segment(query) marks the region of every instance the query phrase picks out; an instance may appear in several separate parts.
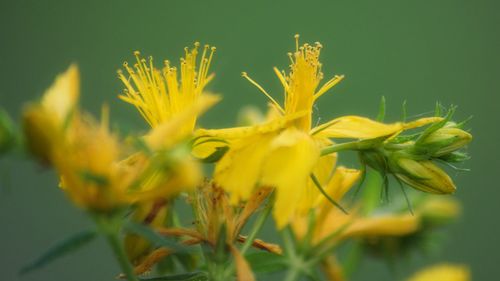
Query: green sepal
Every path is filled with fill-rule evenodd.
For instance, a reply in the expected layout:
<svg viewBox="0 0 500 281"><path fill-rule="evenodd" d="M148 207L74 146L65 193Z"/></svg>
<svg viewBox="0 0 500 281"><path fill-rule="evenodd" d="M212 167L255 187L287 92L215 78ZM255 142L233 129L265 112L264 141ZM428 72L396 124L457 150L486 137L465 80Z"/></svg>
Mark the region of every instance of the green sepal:
<svg viewBox="0 0 500 281"><path fill-rule="evenodd" d="M107 186L109 183L109 179L104 176L91 172L93 171L85 170L81 170L79 174L82 178L84 180L90 183L92 183L98 186Z"/></svg>
<svg viewBox="0 0 500 281"><path fill-rule="evenodd" d="M453 163L457 163L465 161L470 159L470 157L468 154L461 152L456 151L439 157L438 159L442 160L446 162Z"/></svg>
<svg viewBox="0 0 500 281"><path fill-rule="evenodd" d="M23 274L37 270L43 267L57 259L62 257L75 251L86 245L92 241L97 237L97 232L93 230L89 231L83 231L71 236L66 239L61 241L50 248L44 253L36 259L31 262L22 268L19 272L19 274Z"/></svg>
<svg viewBox="0 0 500 281"><path fill-rule="evenodd" d="M228 146L225 146L221 147L216 147L216 148L215 152L214 152L205 158L204 158L198 160L204 163L214 163L220 160L225 154L229 149L229 147Z"/></svg>
<svg viewBox="0 0 500 281"><path fill-rule="evenodd" d="M416 141L416 145L425 140L425 138L437 130L445 126L447 122L449 122L451 119L456 109L456 106L452 106L448 111L445 117L440 121L433 124L424 130L422 134L420 136Z"/></svg>

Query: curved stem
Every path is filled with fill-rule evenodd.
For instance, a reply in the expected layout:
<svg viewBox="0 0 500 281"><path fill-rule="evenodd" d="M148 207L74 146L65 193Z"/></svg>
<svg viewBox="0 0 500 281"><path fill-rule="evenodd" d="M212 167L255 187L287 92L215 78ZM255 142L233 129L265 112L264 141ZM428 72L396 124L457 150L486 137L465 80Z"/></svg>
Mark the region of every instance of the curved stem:
<svg viewBox="0 0 500 281"><path fill-rule="evenodd" d="M245 255L246 251L248 251L252 245L258 233L259 233L270 214L274 203L274 191L268 200L267 204L265 207L256 219L250 231L250 232L240 250L241 257ZM230 275L233 274L235 267L234 261L232 261L225 271L224 277L232 276Z"/></svg>
<svg viewBox="0 0 500 281"><path fill-rule="evenodd" d="M134 274L134 269L130 263L120 240L119 235L122 224L122 220L120 216L116 216L96 215L94 219L101 232L105 237L112 250L114 255L120 266L124 274L128 281L139 281L138 277Z"/></svg>
<svg viewBox="0 0 500 281"><path fill-rule="evenodd" d="M116 234L112 234L106 235L107 240L112 249L116 259L117 259L124 274L129 281L139 281L139 280L136 275L135 276L134 270L128 259L124 250L117 234L116 232Z"/></svg>

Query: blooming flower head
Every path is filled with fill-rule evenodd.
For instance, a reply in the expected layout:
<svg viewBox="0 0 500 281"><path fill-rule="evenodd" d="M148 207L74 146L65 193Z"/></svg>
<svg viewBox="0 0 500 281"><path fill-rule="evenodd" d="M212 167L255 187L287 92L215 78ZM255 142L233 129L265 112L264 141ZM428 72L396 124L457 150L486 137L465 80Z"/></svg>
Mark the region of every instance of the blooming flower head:
<svg viewBox="0 0 500 281"><path fill-rule="evenodd" d="M274 70L284 88L285 95L283 107L277 102L259 85L254 81L244 72L243 76L260 89L270 100L273 106L286 116L293 116L297 114L301 115L295 122L295 127L308 132L311 128L312 122L312 113L314 102L321 96L343 79L343 75L336 75L317 89L321 80L323 79L323 74L321 71L321 64L319 59L322 46L318 41L314 45L306 44L299 46L299 35L295 35L296 47L294 53L287 53L291 61L290 70L288 74L283 71L279 71L275 66Z"/></svg>
<svg viewBox="0 0 500 281"><path fill-rule="evenodd" d="M285 227L296 211L305 212L311 207L319 192L310 178L312 173L318 173L320 184L325 184L335 162L335 154L320 158L320 149L333 143L329 138L374 138L391 135L404 130L406 123L384 124L360 116L348 116L337 118L312 129L312 116L313 106L316 100L344 78L341 76L335 76L319 87L323 75L319 58L322 47L320 43L299 45L297 35L295 52L289 55L291 62L289 74L273 68L283 86L285 94L283 107L261 86L243 72L243 76L258 88L269 99L274 112L266 123L251 126L214 130L199 129L196 134L201 143L206 143L205 139L223 139L222 145L227 145L229 149L216 165L214 178L216 182L230 193L232 203L247 199L257 186L271 186L277 189L276 202L273 212L279 228ZM426 120L418 124L426 124Z"/></svg>
<svg viewBox="0 0 500 281"><path fill-rule="evenodd" d="M203 93L205 87L214 76L208 72L216 47L204 46L200 59L198 59L200 43L195 43L192 49L185 48L185 55L180 61L180 70L172 66L167 59L164 63L164 67L160 70L153 65L153 58L151 57L147 60L141 57L137 50L134 54L137 61L132 68L127 62L123 63L128 76L127 78L121 70L117 73L120 79L126 87L123 94L118 96L123 100L135 106L142 116L149 124L151 127L155 127L164 122L169 120L189 107L197 101ZM182 130L192 132L196 122L197 116L192 116Z"/></svg>

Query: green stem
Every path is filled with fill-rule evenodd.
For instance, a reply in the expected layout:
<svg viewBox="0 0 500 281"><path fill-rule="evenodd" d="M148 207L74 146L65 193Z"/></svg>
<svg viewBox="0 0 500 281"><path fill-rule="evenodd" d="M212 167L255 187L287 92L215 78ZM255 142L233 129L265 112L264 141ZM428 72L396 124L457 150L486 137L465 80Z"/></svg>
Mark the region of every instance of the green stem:
<svg viewBox="0 0 500 281"><path fill-rule="evenodd" d="M240 250L240 253L243 257L250 248L258 233L259 233L270 214L274 203L274 193L272 193L269 198L267 204L256 219L250 231L250 232L242 246ZM231 276L233 274L235 267L233 260L227 268L224 274L225 277Z"/></svg>
<svg viewBox="0 0 500 281"><path fill-rule="evenodd" d="M356 141L342 143L336 144L326 147L321 150L321 156L322 156L342 151L347 150L365 150L374 148L378 146L385 138L383 137L379 137L381 138L368 139Z"/></svg>
<svg viewBox="0 0 500 281"><path fill-rule="evenodd" d="M249 234L246 239L240 250L242 257L251 246L252 245L255 238L262 228L270 213L274 204L274 192L269 199L266 206L256 219Z"/></svg>
<svg viewBox="0 0 500 281"><path fill-rule="evenodd" d="M339 209L345 214L348 214L348 212L337 202L324 190L321 184L317 178L312 172L310 176L313 182L318 189L323 195L327 200Z"/></svg>
<svg viewBox="0 0 500 281"><path fill-rule="evenodd" d="M299 279L302 274L303 269L303 265L302 258L297 252L293 235L293 232L290 226L286 227L281 233L282 233L283 242L288 259L288 270L286 276L284 280L287 281L295 281Z"/></svg>
<svg viewBox="0 0 500 281"><path fill-rule="evenodd" d="M321 152L321 156L322 156L338 152L344 150L353 150L357 148L357 146L358 142L347 142L345 143L335 144L322 149Z"/></svg>
<svg viewBox="0 0 500 281"><path fill-rule="evenodd" d="M134 270L132 266L129 261L125 251L119 238L119 235L121 227L121 219L117 219L116 217L109 217L107 216L99 215L94 218L101 232L105 237L112 250L114 255L120 266L124 274L128 281L139 281L138 277L135 275Z"/></svg>
<svg viewBox="0 0 500 281"><path fill-rule="evenodd" d="M118 235L114 234L112 235L107 235L107 239L114 253L115 257L119 263L121 268L127 279L127 280L132 281L137 281L139 280L136 275L135 276L134 270L128 259L120 241Z"/></svg>
<svg viewBox="0 0 500 281"><path fill-rule="evenodd" d="M301 273L300 268L299 268L295 266L290 266L290 267L284 280L287 281L295 281L300 279Z"/></svg>

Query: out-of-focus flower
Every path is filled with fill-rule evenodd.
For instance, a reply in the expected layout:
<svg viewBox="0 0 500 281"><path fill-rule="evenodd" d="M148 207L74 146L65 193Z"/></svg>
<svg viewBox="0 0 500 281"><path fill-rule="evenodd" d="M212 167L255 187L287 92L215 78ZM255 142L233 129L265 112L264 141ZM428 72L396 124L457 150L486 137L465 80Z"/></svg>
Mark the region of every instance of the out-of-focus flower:
<svg viewBox="0 0 500 281"><path fill-rule="evenodd" d="M80 87L79 82L79 72L76 65L72 65L64 73L57 76L54 83L44 94L42 98L39 102L27 105L23 112L23 127L26 138L26 144L31 153L43 163L50 163L51 154L54 148L60 145L64 138L64 130L72 125L77 109Z"/></svg>
<svg viewBox="0 0 500 281"><path fill-rule="evenodd" d="M191 157L190 153L179 144L185 136L185 132L179 130L195 116L212 104L217 99L207 97L208 101L195 103L187 107L182 113L154 129L148 136L144 137L144 143L148 148L148 153L141 151L128 157L129 149L108 128L108 117L107 108L104 108L102 122L96 122L91 116L79 112L77 105L79 75L76 66L71 66L64 74L60 75L42 98L41 102L28 106L24 113L24 128L29 146L36 156L55 167L61 178L61 186L78 206L95 212L107 212L135 203L171 196L186 187L194 185L193 181L202 179L197 164Z"/></svg>
<svg viewBox="0 0 500 281"><path fill-rule="evenodd" d="M461 265L447 264L439 264L424 269L418 272L406 281L433 281L437 280L442 281L469 281L471 278L469 269L465 266Z"/></svg>
<svg viewBox="0 0 500 281"><path fill-rule="evenodd" d="M257 186L272 186L276 188L276 201L273 213L279 229L283 228L290 220L296 211L307 212L319 193L310 178L311 173L320 173L331 170L335 161L335 155L330 155L320 158L320 152L323 147L333 144L329 138L355 138L368 139L393 135L408 127L419 126L439 120L435 118L423 119L411 124L398 123L384 124L360 116L347 116L338 118L313 128L312 123L313 105L317 99L342 80L343 76L335 76L321 86L319 84L323 77L319 57L322 47L320 43L299 45L297 35L295 52L289 54L291 62L289 75L274 68L275 72L282 84L285 92L284 105L282 106L267 92L244 72L243 76L258 88L270 101L273 113L266 123L250 126L216 130L205 130L201 129L196 132L201 144L206 143L205 139L224 140L218 143L222 146L230 146L228 150L216 165L214 177L217 183L229 192L233 203L248 199ZM329 176L327 172L318 177L321 184L325 183Z"/></svg>
<svg viewBox="0 0 500 281"><path fill-rule="evenodd" d="M430 223L433 225L439 225L447 223L456 219L461 213L461 206L457 200L453 198L449 197L430 197L423 201L418 207L418 210L422 217L425 223Z"/></svg>

